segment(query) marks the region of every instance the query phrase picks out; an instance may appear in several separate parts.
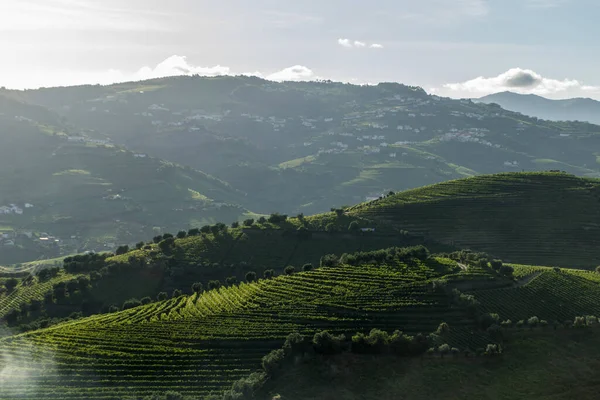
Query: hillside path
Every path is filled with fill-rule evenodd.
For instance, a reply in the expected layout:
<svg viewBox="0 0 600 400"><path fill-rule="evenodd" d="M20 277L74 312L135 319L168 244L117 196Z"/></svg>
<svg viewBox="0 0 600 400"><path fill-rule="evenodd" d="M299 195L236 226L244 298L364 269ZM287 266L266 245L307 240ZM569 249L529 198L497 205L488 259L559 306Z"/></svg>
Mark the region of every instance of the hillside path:
<svg viewBox="0 0 600 400"><path fill-rule="evenodd" d="M540 275L540 274L545 271L537 271L515 282L512 287L515 288L521 287L527 284Z"/></svg>

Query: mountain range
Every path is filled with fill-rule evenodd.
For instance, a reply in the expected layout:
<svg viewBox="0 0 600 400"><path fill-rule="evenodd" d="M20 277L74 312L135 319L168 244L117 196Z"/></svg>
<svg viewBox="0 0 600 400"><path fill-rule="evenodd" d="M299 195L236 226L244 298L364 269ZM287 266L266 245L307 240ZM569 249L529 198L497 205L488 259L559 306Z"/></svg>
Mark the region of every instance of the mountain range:
<svg viewBox="0 0 600 400"><path fill-rule="evenodd" d="M600 102L589 98L573 98L569 99L555 100L532 94L520 94L507 91L488 95L475 100L476 101L486 103L495 103L506 109L542 119L554 121L583 121L596 124L600 124Z"/></svg>
<svg viewBox="0 0 600 400"><path fill-rule="evenodd" d="M4 233L0 264L91 250L110 250L123 243L133 245L138 239L156 233L197 227L219 221L232 222L277 212L291 215L316 213L377 198L389 192L409 189L457 178L497 172L559 170L585 177L600 177L596 148L600 148L600 127L589 123L548 121L507 110L495 105L428 95L422 88L392 83L364 86L329 82L272 82L253 77L195 77L166 78L104 86L94 85L19 91L0 89L0 122L5 142L1 156L0 182L4 182L0 205L10 210L0 216L0 228ZM90 208L102 221L90 221ZM59 241L50 247L44 238Z"/></svg>

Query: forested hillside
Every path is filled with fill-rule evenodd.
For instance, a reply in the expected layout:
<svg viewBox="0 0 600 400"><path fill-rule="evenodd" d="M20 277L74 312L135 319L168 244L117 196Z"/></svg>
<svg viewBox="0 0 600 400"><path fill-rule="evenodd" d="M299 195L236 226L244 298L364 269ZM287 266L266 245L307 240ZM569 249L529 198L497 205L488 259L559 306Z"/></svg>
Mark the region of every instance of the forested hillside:
<svg viewBox="0 0 600 400"><path fill-rule="evenodd" d="M7 95L53 109L75 126L93 130L95 137L111 140L135 151L149 154L212 174L248 194L241 205L256 212L314 213L326 210L330 207L356 203L391 190L397 191L457 178L485 173L558 169L579 175L597 176L600 171L595 152L600 145L600 128L591 124L550 122L504 110L494 105L477 104L467 100L455 100L429 95L420 88L385 82L375 86L359 86L332 82L276 83L252 77L176 77L112 85L43 89L23 92L5 91Z"/></svg>
<svg viewBox="0 0 600 400"><path fill-rule="evenodd" d="M114 250L118 244L135 242L139 238L152 236L155 231L166 231L224 220L232 222L248 212L239 206L243 194L222 181L193 169L130 151L115 145L110 140L94 140L85 132L66 125L63 118L43 108L17 102L0 96L0 130L2 137L0 154L0 264L7 264L90 250Z"/></svg>

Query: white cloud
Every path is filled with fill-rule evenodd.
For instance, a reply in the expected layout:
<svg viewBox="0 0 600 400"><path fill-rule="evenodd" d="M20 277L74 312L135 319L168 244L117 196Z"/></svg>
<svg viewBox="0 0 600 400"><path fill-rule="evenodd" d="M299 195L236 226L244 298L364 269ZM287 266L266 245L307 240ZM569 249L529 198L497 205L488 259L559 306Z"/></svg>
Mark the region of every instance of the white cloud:
<svg viewBox="0 0 600 400"><path fill-rule="evenodd" d="M277 72L271 74L266 77L267 80L278 81L305 81L314 80L318 79L312 70L305 66L299 65L294 65L296 66L289 67Z"/></svg>
<svg viewBox="0 0 600 400"><path fill-rule="evenodd" d="M365 42L364 41L356 40L353 41L349 39L345 38L338 38L337 43L343 47L348 48L369 48L380 49L384 47L380 44L376 43L369 45Z"/></svg>
<svg viewBox="0 0 600 400"><path fill-rule="evenodd" d="M343 38L339 38L337 41L339 45L344 46L342 47L350 48L354 45L352 43L349 39Z"/></svg>
<svg viewBox="0 0 600 400"><path fill-rule="evenodd" d="M194 66L189 64L185 56L173 55L163 61L153 68L147 66L143 67L134 74L134 80L142 79L148 79L171 76L186 75L194 75L196 74L204 76L232 75L229 67L222 66L218 65L211 67Z"/></svg>
<svg viewBox="0 0 600 400"><path fill-rule="evenodd" d="M547 78L529 69L513 68L494 77L485 77L481 76L464 82L456 83L448 83L443 86L446 90L463 94L482 95L504 91L511 91L519 93L529 93L541 95L546 95L575 90L591 90L587 88L596 88L592 86L583 86L579 81L571 79L565 79L561 80L557 79Z"/></svg>

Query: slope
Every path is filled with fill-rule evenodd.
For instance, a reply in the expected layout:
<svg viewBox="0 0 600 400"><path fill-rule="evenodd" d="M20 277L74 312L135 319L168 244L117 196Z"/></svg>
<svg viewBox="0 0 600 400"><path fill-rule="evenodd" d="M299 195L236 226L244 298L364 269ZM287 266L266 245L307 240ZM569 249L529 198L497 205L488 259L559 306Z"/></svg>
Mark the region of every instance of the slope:
<svg viewBox="0 0 600 400"><path fill-rule="evenodd" d="M597 233L600 228L600 215L598 209L600 198L600 180L579 178L565 173L521 173L501 174L461 179L403 192L350 208L348 214L391 223L399 228L425 235L430 238L462 248L470 248L487 252L506 261L543 265L547 264L570 267L579 266L591 269L600 263L600 254L597 250L600 243Z"/></svg>
<svg viewBox="0 0 600 400"><path fill-rule="evenodd" d="M360 356L352 354L338 356L327 363L315 362L292 367L267 385L261 393L261 399L302 400L316 399L329 400L428 400L434 398L442 398L450 400L474 399L483 400L569 400L574 398L592 400L597 398L598 383L596 373L599 366L597 358L589 355L597 354L600 339L596 328L591 330L539 331L513 334L501 358L484 360L466 359L462 356L452 359L416 359L400 360L396 357L382 356Z"/></svg>
<svg viewBox="0 0 600 400"><path fill-rule="evenodd" d="M454 261L436 258L422 260L404 258L402 251L387 252L393 256L384 264L337 265L300 273L215 289L198 295L182 296L120 312L100 315L25 334L0 339L2 398L113 398L127 396L140 396L172 390L196 397L227 388L234 381L259 368L262 356L270 350L280 346L288 333L295 331L310 335L323 328L342 333L370 330L375 327L391 330L401 327L408 332L431 332L443 319L455 327L447 340L457 346L480 345L486 341L485 335L472 334L474 323L463 309L452 304L451 299L443 293L432 289L431 280L456 271L458 267Z"/></svg>
<svg viewBox="0 0 600 400"><path fill-rule="evenodd" d="M482 97L475 101L486 103L496 103L506 109L527 115L554 121L585 121L596 124L600 124L600 118L598 117L600 110L600 102L589 98L577 98L556 100L550 99L535 95L526 95L510 92L501 92Z"/></svg>
<svg viewBox="0 0 600 400"><path fill-rule="evenodd" d="M0 256L0 264L28 261L40 257L53 257L70 252L107 249L104 245L117 242L131 243L140 236L151 236L154 229L171 229L220 220L235 220L247 212L236 205L243 195L222 181L188 167L183 167L115 146L108 140L91 138L87 133L68 126L55 114L45 109L0 97L0 130L3 134L0 155L0 229L3 233Z"/></svg>
<svg viewBox="0 0 600 400"><path fill-rule="evenodd" d="M282 212L311 214L324 211L330 207L356 203L392 190L402 190L478 174L514 171L559 169L582 176L598 176L597 150L600 146L600 127L584 123L544 121L490 105L429 95L420 88L386 82L375 86L361 86L330 82L272 82L253 77L172 77L162 79L105 86L88 86L5 92L9 95L51 108L77 125L90 130L93 137L106 138L132 149L210 173L249 195L243 199L243 206L260 213Z"/></svg>

